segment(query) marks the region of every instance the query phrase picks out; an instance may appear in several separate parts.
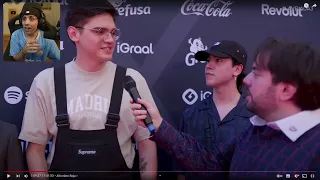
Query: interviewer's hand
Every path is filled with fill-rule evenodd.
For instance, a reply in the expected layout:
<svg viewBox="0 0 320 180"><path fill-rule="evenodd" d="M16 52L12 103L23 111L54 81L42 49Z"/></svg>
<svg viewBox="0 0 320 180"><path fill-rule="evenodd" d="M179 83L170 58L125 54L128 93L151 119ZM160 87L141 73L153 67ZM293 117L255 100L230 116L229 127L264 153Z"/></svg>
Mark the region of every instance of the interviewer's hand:
<svg viewBox="0 0 320 180"><path fill-rule="evenodd" d="M133 114L137 123L144 127L146 127L143 121L146 119L147 115L147 111L148 111L151 118L156 131L157 131L163 120L158 110L152 105L144 100L138 99L138 101L140 104L134 103L132 99L130 100L131 106L132 111L133 109ZM145 108L148 110L141 110L141 104L145 106Z"/></svg>

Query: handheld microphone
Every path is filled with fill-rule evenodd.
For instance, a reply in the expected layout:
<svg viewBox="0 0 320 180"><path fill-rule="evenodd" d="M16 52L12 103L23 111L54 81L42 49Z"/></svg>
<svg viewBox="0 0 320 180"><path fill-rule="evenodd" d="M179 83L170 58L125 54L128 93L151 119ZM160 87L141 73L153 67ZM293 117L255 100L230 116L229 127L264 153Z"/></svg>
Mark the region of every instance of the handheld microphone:
<svg viewBox="0 0 320 180"><path fill-rule="evenodd" d="M138 98L140 98L141 100L141 96L140 96L136 87L136 84L134 80L131 76L126 76L124 82L124 87L129 93L131 97L135 103L138 103ZM147 113L147 117L144 121L144 123L148 129L152 136L155 132L155 128L153 124L152 120L149 114L150 113ZM142 104L142 106L141 110L146 110L146 109Z"/></svg>

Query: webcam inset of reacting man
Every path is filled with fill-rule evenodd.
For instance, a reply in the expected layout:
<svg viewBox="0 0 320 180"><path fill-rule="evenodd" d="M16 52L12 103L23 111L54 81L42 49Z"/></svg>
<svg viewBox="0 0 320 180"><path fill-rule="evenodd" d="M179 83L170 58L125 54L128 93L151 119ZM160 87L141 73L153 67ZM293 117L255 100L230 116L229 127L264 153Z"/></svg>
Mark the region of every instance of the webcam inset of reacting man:
<svg viewBox="0 0 320 180"><path fill-rule="evenodd" d="M48 39L44 39L43 32L40 27L45 26L46 21L45 16L42 10L37 7L24 7L21 12L20 17L20 22L23 27L13 32L11 37L10 44L10 56L13 56L14 60L19 61L25 61L30 62L37 61L44 62L48 58L55 62L55 61L60 60L60 51L57 45L54 40Z"/></svg>

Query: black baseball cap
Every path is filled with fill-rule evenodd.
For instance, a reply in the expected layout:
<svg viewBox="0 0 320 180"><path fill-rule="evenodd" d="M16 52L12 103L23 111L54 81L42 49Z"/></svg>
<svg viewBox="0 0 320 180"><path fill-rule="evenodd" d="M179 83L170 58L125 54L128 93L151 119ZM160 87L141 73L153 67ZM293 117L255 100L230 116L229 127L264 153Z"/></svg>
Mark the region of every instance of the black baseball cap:
<svg viewBox="0 0 320 180"><path fill-rule="evenodd" d="M22 16L27 15L33 15L37 17L39 19L41 16L40 12L41 10L35 7L27 7L23 9L21 13Z"/></svg>
<svg viewBox="0 0 320 180"><path fill-rule="evenodd" d="M224 40L222 41L217 42L212 46L211 46L209 50L203 51L198 51L195 55L195 59L199 61L208 61L208 57L211 55L222 58L233 58L240 63L245 67L247 62L247 53L244 47L235 41Z"/></svg>

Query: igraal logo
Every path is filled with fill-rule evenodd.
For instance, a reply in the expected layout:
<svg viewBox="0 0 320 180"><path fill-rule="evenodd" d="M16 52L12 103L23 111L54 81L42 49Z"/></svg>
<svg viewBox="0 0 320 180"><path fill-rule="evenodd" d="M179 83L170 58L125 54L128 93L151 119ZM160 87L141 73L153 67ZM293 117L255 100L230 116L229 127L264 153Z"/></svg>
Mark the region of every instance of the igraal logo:
<svg viewBox="0 0 320 180"><path fill-rule="evenodd" d="M17 4L22 2L23 3L27 2L34 3L44 3L46 2L51 3L49 2L54 3L60 3L60 5L68 5L68 4L67 0L19 0L21 1L17 0L11 0L12 3L16 3Z"/></svg>
<svg viewBox="0 0 320 180"><path fill-rule="evenodd" d="M127 53L144 54L154 54L153 49L153 44L151 43L148 45L143 46L135 45L130 45L127 43L123 43L117 42L117 53Z"/></svg>
<svg viewBox="0 0 320 180"><path fill-rule="evenodd" d="M130 4L126 4L125 8L120 6L126 2L126 0L109 0L109 1L117 10L119 15L125 16L134 15L147 15L151 14L151 7L149 6L133 6Z"/></svg>
<svg viewBox="0 0 320 180"><path fill-rule="evenodd" d="M314 8L318 5L314 4L314 5L310 7L308 3L305 3L304 6L292 6L274 7L270 6L267 4L263 4L261 5L262 15L267 15L276 16L274 15L282 16L299 17L303 17L302 12L307 11L313 11L313 7Z"/></svg>
<svg viewBox="0 0 320 180"><path fill-rule="evenodd" d="M207 91L203 92L204 91L200 91L199 95L198 94L196 91L190 88L188 89L182 94L182 98L185 103L189 105L191 105L195 103L199 98L199 96L201 101L205 99L211 95L211 92Z"/></svg>
<svg viewBox="0 0 320 180"><path fill-rule="evenodd" d="M215 0L210 3L194 3L194 0L186 0L182 6L181 9L181 13L184 15L192 15L207 16L211 16L216 17L214 16L223 17L227 17L231 15L231 9L228 7L234 2L229 1Z"/></svg>
<svg viewBox="0 0 320 180"><path fill-rule="evenodd" d="M188 42L190 45L190 53L187 54L185 58L185 62L187 66L193 66L200 61L197 61L194 57L195 54L199 51L203 51L208 49L209 48L202 43L204 42L202 42L200 37L192 40L192 38L189 39ZM206 62L202 62L200 63L204 63Z"/></svg>
<svg viewBox="0 0 320 180"><path fill-rule="evenodd" d="M17 104L22 100L23 96L22 90L18 87L14 86L9 87L5 92L4 95L4 99L5 99L7 103L12 104L12 105Z"/></svg>

